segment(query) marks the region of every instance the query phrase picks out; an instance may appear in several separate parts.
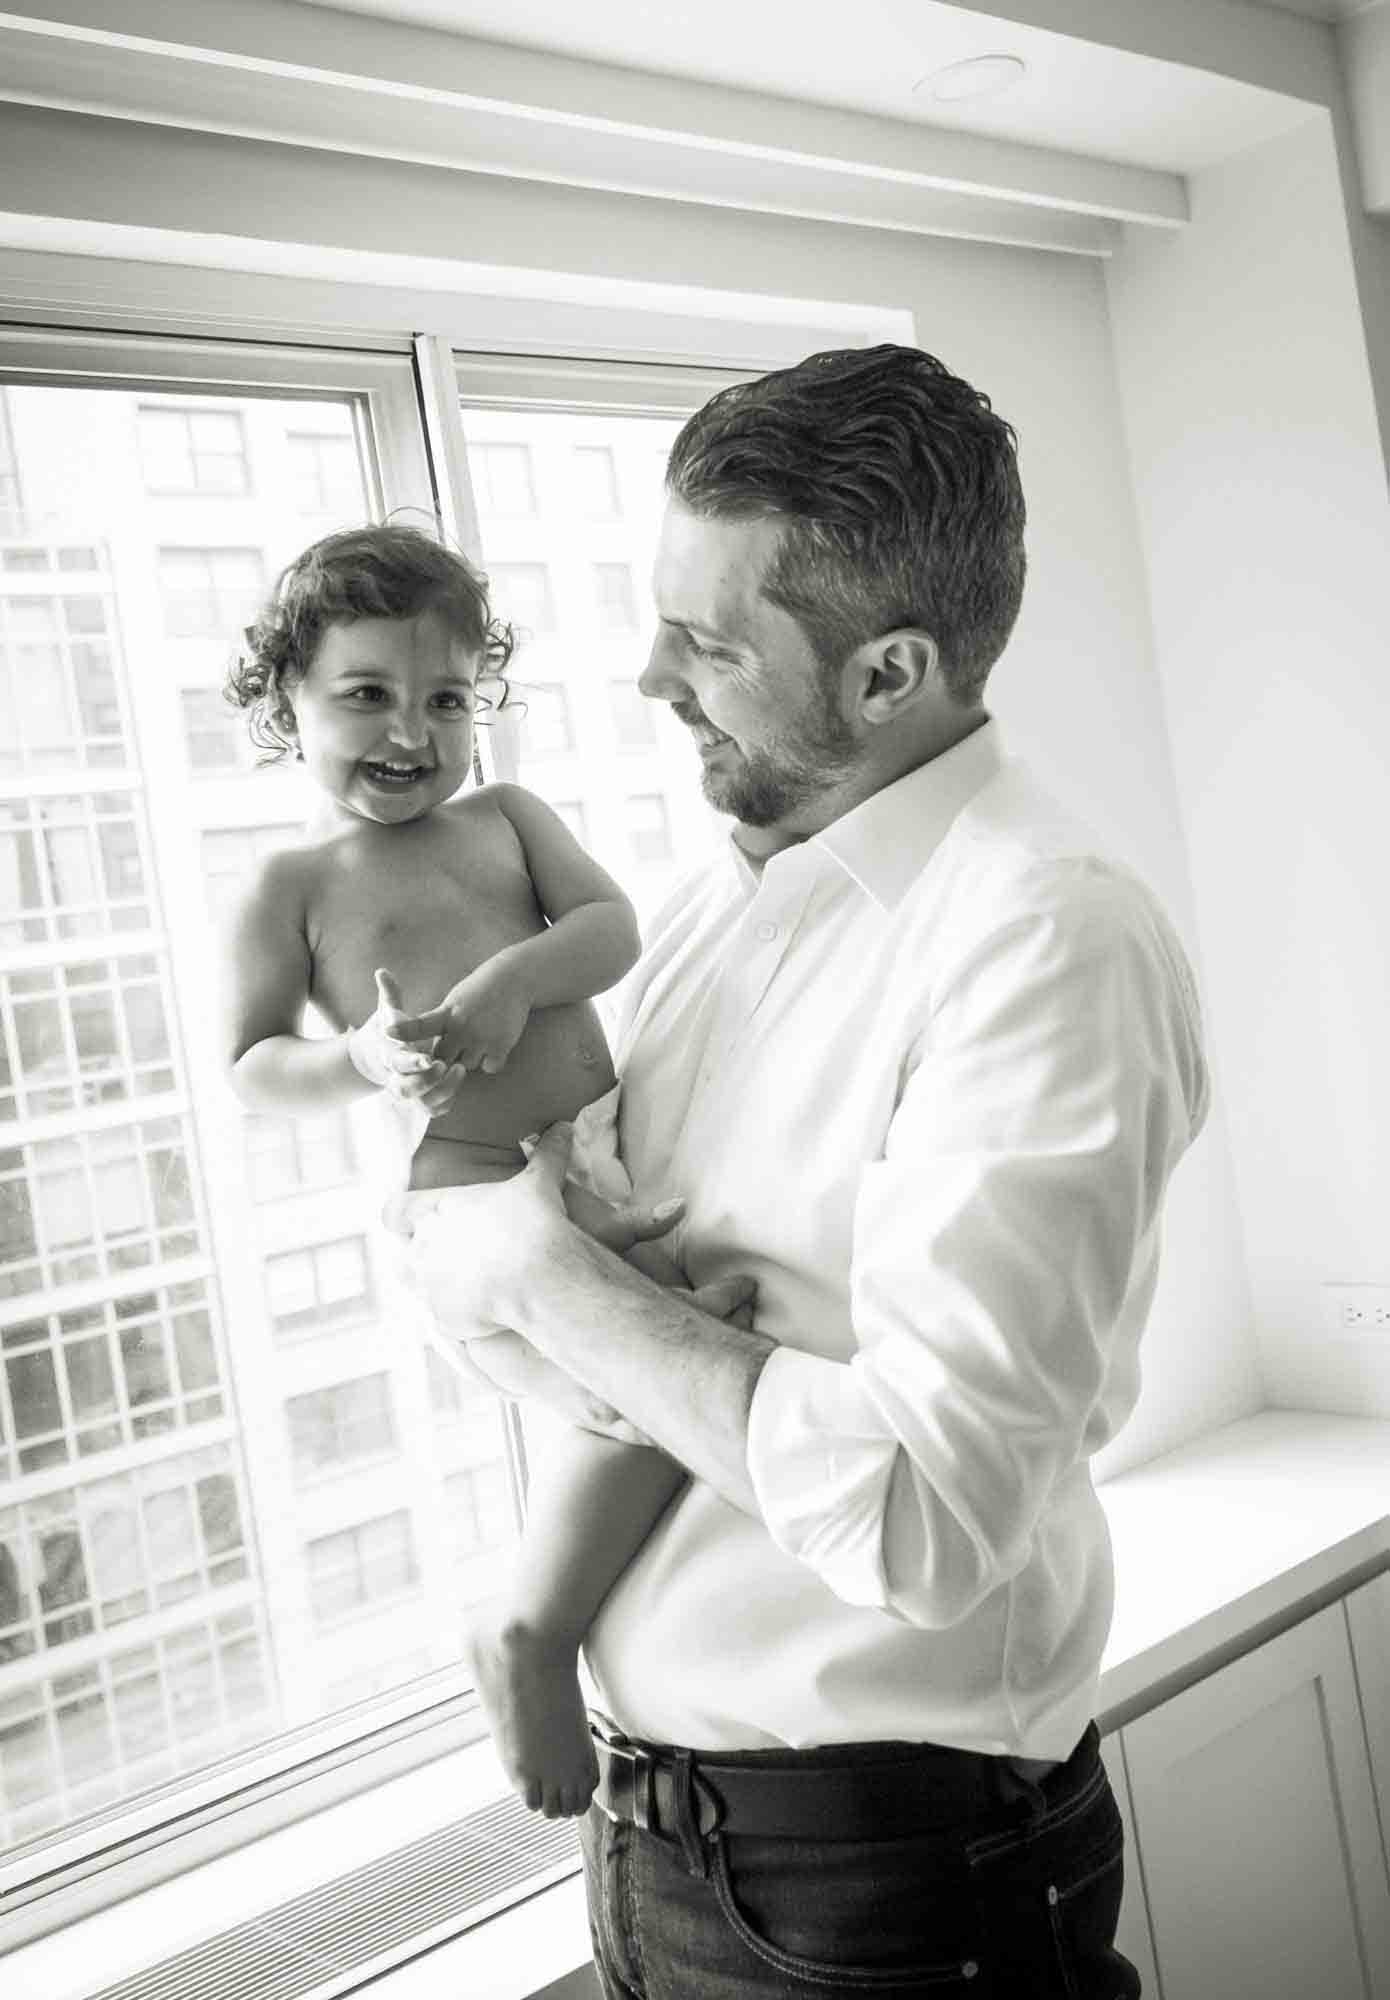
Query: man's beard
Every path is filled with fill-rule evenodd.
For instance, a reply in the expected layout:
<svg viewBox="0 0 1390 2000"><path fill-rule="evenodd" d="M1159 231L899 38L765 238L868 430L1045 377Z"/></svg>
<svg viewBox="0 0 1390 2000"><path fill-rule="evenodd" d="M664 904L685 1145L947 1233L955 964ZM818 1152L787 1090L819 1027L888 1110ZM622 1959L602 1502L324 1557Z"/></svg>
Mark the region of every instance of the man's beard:
<svg viewBox="0 0 1390 2000"><path fill-rule="evenodd" d="M852 731L819 689L813 711L768 745L749 750L734 748L732 768L720 770L704 762L700 782L705 797L714 808L748 827L765 828L785 821L850 773L855 766L857 745ZM673 713L689 727L712 726L694 702L673 703Z"/></svg>

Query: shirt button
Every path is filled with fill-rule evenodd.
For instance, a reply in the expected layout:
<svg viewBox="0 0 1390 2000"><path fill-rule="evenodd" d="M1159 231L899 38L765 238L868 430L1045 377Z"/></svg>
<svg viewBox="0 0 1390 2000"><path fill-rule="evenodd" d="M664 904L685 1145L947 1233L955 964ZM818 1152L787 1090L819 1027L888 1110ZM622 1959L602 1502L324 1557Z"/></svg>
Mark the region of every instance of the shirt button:
<svg viewBox="0 0 1390 2000"><path fill-rule="evenodd" d="M777 936L778 928L775 924L765 921L760 923L756 926L755 935L761 942L769 942Z"/></svg>

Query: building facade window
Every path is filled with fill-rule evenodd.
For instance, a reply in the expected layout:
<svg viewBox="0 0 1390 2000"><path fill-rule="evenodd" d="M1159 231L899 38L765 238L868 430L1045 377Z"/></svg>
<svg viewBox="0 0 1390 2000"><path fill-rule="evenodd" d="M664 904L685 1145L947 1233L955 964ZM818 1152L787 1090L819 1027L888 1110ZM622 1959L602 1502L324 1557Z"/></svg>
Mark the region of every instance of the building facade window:
<svg viewBox="0 0 1390 2000"><path fill-rule="evenodd" d="M175 1077L168 1024L168 1001L160 962L152 952L0 973L0 1125L173 1090Z"/></svg>
<svg viewBox="0 0 1390 2000"><path fill-rule="evenodd" d="M642 695L634 679L610 678L607 684L609 712L615 738L622 750L648 750L656 745L655 703Z"/></svg>
<svg viewBox="0 0 1390 2000"><path fill-rule="evenodd" d="M574 499L579 512L585 519L601 521L616 519L620 513L616 470L612 448L605 445L583 444L571 447Z"/></svg>
<svg viewBox="0 0 1390 2000"><path fill-rule="evenodd" d="M267 1258L264 1267L269 1309L277 1335L292 1336L325 1331L369 1315L373 1301L365 1238L355 1236L284 1252Z"/></svg>
<svg viewBox="0 0 1390 2000"><path fill-rule="evenodd" d="M489 563L488 570L495 612L515 625L523 636L547 635L555 629L555 607L549 568L543 562L504 562Z"/></svg>
<svg viewBox="0 0 1390 2000"><path fill-rule="evenodd" d="M130 762L130 741L118 689L117 670L118 629L114 602L106 593L106 579L99 571L81 580L90 587L61 592L21 587L15 578L0 574L0 774L122 767ZM95 549L75 551L96 561Z"/></svg>
<svg viewBox="0 0 1390 2000"><path fill-rule="evenodd" d="M0 1151L0 1299L95 1279L116 1280L142 1267L196 1255L201 1247L189 1173L190 1138L183 1118L165 1117L130 1125L104 1126L46 1140L35 1140Z"/></svg>
<svg viewBox="0 0 1390 2000"><path fill-rule="evenodd" d="M316 1624L323 1628L361 1611L405 1595L419 1588L420 1576L409 1512L399 1510L310 1541L305 1550L311 1610Z"/></svg>
<svg viewBox="0 0 1390 2000"><path fill-rule="evenodd" d="M500 1460L466 1468L445 1477L444 1486L446 1530L455 1563L501 1547L515 1538L517 1531L506 1466Z"/></svg>
<svg viewBox="0 0 1390 2000"><path fill-rule="evenodd" d="M222 408L142 406L138 412L139 447L147 491L153 495L246 495L250 489L250 477L244 424L239 410Z"/></svg>
<svg viewBox="0 0 1390 2000"><path fill-rule="evenodd" d="M624 802L626 830L632 860L640 865L667 865L674 859L674 852L669 813L665 798L659 794L630 795Z"/></svg>
<svg viewBox="0 0 1390 2000"><path fill-rule="evenodd" d="M638 620L634 582L631 567L625 563L602 562L594 565L595 604L600 632L608 633L628 633L637 631Z"/></svg>
<svg viewBox="0 0 1390 2000"><path fill-rule="evenodd" d="M190 769L196 776L254 770L256 754L243 715L231 708L217 687L195 686L178 690L183 737Z"/></svg>
<svg viewBox="0 0 1390 2000"><path fill-rule="evenodd" d="M501 441L477 446L469 455L469 471L480 513L496 517L528 517L536 513L536 497L531 454L526 444Z"/></svg>
<svg viewBox="0 0 1390 2000"><path fill-rule="evenodd" d="M144 858L142 806L135 792L123 790L65 795L39 794L0 799L0 946L62 943L72 939L107 936L149 929L155 913Z"/></svg>
<svg viewBox="0 0 1390 2000"><path fill-rule="evenodd" d="M23 502L19 463L16 451L7 390L0 384L0 536L20 533Z"/></svg>
<svg viewBox="0 0 1390 2000"><path fill-rule="evenodd" d="M295 1476L302 1480L361 1460L397 1452L399 1445L387 1374L379 1373L339 1383L290 1398L286 1407Z"/></svg>
<svg viewBox="0 0 1390 2000"><path fill-rule="evenodd" d="M346 524L362 519L364 503L362 474L356 441L351 433L288 431L285 438L291 469L294 504L301 513L329 515Z"/></svg>
<svg viewBox="0 0 1390 2000"><path fill-rule="evenodd" d="M265 579L262 554L258 549L245 547L164 547L158 551L158 570L166 636L173 638L230 640L253 618L263 596Z"/></svg>
<svg viewBox="0 0 1390 2000"><path fill-rule="evenodd" d="M518 697L525 704L522 723L523 755L539 759L570 753L575 749L574 725L568 688L557 682L516 683Z"/></svg>
<svg viewBox="0 0 1390 2000"><path fill-rule="evenodd" d="M300 1192L343 1186L353 1179L358 1167L350 1120L339 1111L317 1117L289 1120L262 1114L247 1114L244 1125L245 1155L251 1200L263 1205Z"/></svg>

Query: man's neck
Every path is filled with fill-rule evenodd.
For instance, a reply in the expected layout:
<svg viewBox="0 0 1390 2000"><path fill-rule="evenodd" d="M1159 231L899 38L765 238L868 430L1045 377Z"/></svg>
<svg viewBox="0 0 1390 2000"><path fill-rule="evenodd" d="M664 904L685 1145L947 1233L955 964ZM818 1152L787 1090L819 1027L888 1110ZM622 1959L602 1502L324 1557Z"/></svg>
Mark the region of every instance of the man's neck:
<svg viewBox="0 0 1390 2000"><path fill-rule="evenodd" d="M828 789L788 819L764 827L736 823L731 837L748 863L759 874L772 855L815 836L883 789L931 763L981 728L991 719L983 707L966 710L939 723L930 736L893 755L885 743L886 755L867 761L844 780Z"/></svg>

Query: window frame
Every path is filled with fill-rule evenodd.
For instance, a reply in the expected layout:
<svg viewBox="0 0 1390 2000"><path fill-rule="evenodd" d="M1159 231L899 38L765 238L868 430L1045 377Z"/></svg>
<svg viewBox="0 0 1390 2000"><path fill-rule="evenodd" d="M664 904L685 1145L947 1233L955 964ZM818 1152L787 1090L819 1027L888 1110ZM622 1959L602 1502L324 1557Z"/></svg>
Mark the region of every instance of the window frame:
<svg viewBox="0 0 1390 2000"><path fill-rule="evenodd" d="M210 389L242 396L299 394L361 398L371 416L361 441L379 505L428 509L444 532L478 562L481 541L459 400L579 412L680 417L695 411L717 388L760 371L750 367L702 368L676 363L461 351L442 333L351 339L298 336L298 344L239 338L225 326L213 334L55 328L31 322L0 325L0 384L109 388L154 395ZM460 1668L449 1667L254 1745L18 1846L0 1858L0 1917L4 1917L7 1948L17 1948L344 1799L475 1744L482 1732L480 1707ZM506 727L480 731L480 761L486 777L515 776L517 749ZM516 1490L525 1492L527 1447L513 1411L503 1430ZM95 789L98 774L80 773L75 788Z"/></svg>

